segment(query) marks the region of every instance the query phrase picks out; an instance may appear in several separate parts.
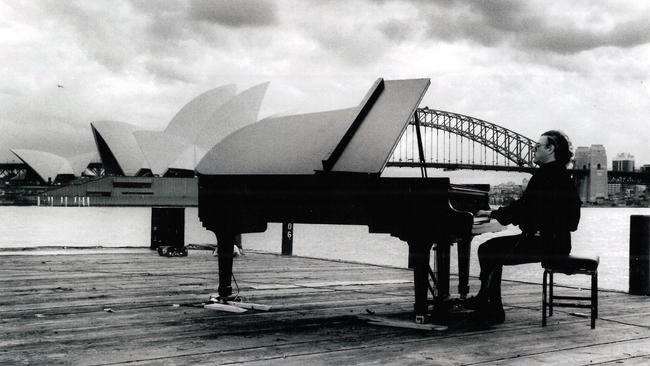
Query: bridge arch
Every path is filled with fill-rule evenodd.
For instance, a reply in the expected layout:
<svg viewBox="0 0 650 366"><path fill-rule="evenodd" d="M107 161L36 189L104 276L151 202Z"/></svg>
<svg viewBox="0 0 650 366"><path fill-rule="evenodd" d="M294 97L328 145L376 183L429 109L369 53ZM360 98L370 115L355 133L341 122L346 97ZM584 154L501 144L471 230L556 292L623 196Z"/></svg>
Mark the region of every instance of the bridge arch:
<svg viewBox="0 0 650 366"><path fill-rule="evenodd" d="M426 108L417 108L410 122L410 129L415 129L416 118L424 129L437 130L450 134L466 139L489 149L517 166L525 169L535 167L533 162L535 141L527 137L503 127L477 118L456 113ZM413 155L406 158L400 154L399 144L390 160L391 162L416 159ZM409 132L405 131L400 144L408 144ZM410 139L415 139L415 133L411 132Z"/></svg>

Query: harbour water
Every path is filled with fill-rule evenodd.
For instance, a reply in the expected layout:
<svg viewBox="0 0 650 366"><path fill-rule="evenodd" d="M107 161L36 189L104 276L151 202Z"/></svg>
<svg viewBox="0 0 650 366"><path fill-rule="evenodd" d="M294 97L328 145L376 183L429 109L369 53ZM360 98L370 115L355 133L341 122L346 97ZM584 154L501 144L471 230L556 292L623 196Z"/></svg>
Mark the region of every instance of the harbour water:
<svg viewBox="0 0 650 366"><path fill-rule="evenodd" d="M15 249L43 247L107 247L116 248L131 247L148 248L150 241L151 208L138 207L28 207L2 206L0 212L0 254L6 254ZM406 244L398 239L385 234L369 234L366 226L296 225L294 233L294 255L404 267L406 268L408 252ZM583 208L579 230L573 236L573 254L599 255L601 259L599 270L599 288L628 291L629 215L650 215L650 208ZM255 250L279 253L280 249L281 229L279 224L270 224L267 232L244 235L242 240L245 250ZM212 233L204 229L198 219L196 208L186 208L185 244L213 244L217 241ZM504 278L532 282L541 282L540 264L517 265L504 268ZM518 233L517 227L508 227L505 231L477 236L473 241L471 275L478 275L478 264L476 258L476 250L479 244L494 236ZM566 283L588 285L586 279L572 278ZM452 248L452 263L456 262ZM452 264L452 271L456 273L456 266ZM566 281L558 275L558 282Z"/></svg>

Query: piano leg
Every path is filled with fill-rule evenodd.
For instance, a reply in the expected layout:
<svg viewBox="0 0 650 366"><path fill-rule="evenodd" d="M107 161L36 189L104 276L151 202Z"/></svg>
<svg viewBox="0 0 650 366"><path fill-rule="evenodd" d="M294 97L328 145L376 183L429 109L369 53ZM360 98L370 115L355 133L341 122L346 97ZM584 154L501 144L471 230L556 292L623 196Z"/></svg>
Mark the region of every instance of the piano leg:
<svg viewBox="0 0 650 366"><path fill-rule="evenodd" d="M414 285L415 301L414 306L415 322L424 323L424 318L428 311L428 291L429 271L430 253L433 243L428 242L425 240L412 240L408 242L409 248L409 266L413 268L414 278Z"/></svg>
<svg viewBox="0 0 650 366"><path fill-rule="evenodd" d="M458 259L459 283L458 288L458 292L461 298L464 300L469 292L469 280L470 258L471 244L472 236L462 239L457 243Z"/></svg>
<svg viewBox="0 0 650 366"><path fill-rule="evenodd" d="M436 301L438 303L448 298L450 294L450 288L449 284L450 280L450 249L452 242L450 241L442 240L437 243L436 250L436 259L438 287L438 291Z"/></svg>
<svg viewBox="0 0 650 366"><path fill-rule="evenodd" d="M233 233L217 233L217 245L219 281L218 293L220 298L227 299L232 293L232 288L231 284L233 261L233 252L237 234Z"/></svg>

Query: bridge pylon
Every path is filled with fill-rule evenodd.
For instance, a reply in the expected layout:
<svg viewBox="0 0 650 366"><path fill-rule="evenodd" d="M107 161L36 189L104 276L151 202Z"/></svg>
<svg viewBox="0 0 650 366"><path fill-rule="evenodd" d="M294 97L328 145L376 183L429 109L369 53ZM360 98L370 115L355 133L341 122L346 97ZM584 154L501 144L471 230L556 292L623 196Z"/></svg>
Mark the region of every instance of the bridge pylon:
<svg viewBox="0 0 650 366"><path fill-rule="evenodd" d="M588 171L588 174L582 174L577 177L578 182L577 186L580 197L583 202L594 202L600 199L604 199L608 197L608 178L606 150L604 146L595 144L588 147L578 147L575 152L574 159L574 169Z"/></svg>

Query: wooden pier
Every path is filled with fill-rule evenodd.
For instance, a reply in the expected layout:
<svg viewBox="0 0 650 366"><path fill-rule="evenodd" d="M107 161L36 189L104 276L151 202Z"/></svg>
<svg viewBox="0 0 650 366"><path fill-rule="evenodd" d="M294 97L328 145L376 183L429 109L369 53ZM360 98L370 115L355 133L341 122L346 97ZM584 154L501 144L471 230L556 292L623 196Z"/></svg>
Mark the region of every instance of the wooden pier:
<svg viewBox="0 0 650 366"><path fill-rule="evenodd" d="M357 316L371 313L392 318L407 318L412 309L412 273L404 269L251 252L235 259L235 274L241 293L248 301L272 305L270 312L252 311L236 314L204 309L201 305L216 291L217 277L216 259L210 251L192 250L188 257L166 258L144 248L116 252L112 250L83 251L72 256L29 251L24 255L0 255L0 364L80 364L84 365L149 364L195 365L199 364L302 365L398 364L403 365L551 364L590 365L605 363L646 364L650 362L650 298L601 289L599 317L595 331L590 329L588 319L571 314L571 309L557 309L548 326L541 328L541 284L504 281L503 289L507 320L504 324L487 328L479 327L460 314L451 317L448 331L424 331L371 325ZM477 289L477 280L472 278L472 288Z"/></svg>

